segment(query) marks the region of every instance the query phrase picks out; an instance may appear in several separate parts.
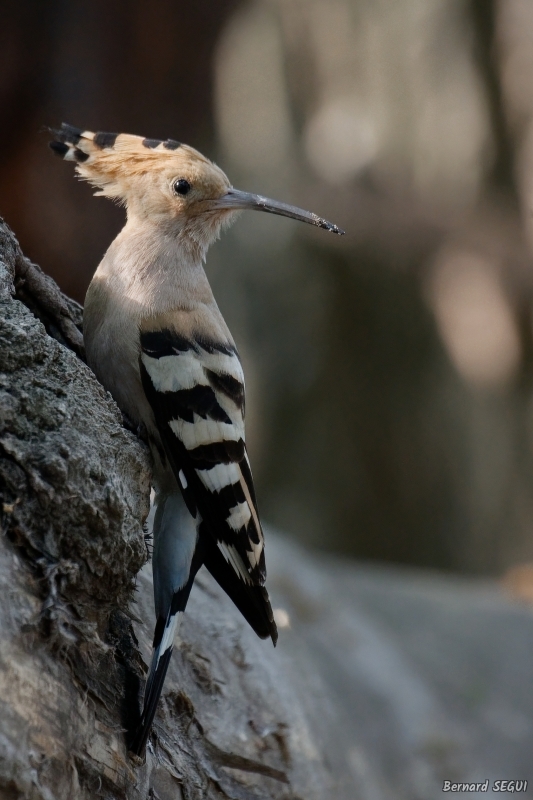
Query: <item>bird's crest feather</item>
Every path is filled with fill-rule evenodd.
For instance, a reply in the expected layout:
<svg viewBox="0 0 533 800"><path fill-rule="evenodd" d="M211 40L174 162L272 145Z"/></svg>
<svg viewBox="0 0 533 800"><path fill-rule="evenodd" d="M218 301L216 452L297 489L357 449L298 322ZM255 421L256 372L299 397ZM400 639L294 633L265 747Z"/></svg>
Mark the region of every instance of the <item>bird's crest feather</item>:
<svg viewBox="0 0 533 800"><path fill-rule="evenodd" d="M163 140L151 139L131 134L95 132L80 129L63 122L59 130L50 129L55 138L50 143L51 149L64 160L76 162L76 173L98 189L97 194L121 200L127 196L130 181L146 173L153 173L158 170L174 170L177 174L182 166L187 165L188 169L197 166L199 173L207 167L219 172L218 168L194 148L172 139Z"/></svg>

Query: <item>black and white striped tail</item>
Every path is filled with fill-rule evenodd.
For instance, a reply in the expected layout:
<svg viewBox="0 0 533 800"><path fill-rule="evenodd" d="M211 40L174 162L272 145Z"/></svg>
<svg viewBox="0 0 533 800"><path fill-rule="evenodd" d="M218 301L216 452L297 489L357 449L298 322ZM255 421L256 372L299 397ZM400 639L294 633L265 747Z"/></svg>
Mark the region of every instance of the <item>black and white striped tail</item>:
<svg viewBox="0 0 533 800"><path fill-rule="evenodd" d="M167 618L159 617L157 621L154 636L152 659L145 689L142 715L129 748L135 755L141 755L144 750L153 722L163 687L173 650L173 644L181 622L197 570L200 565L195 564L186 586L175 594Z"/></svg>
<svg viewBox="0 0 533 800"><path fill-rule="evenodd" d="M129 749L137 755L141 755L144 750L151 729L173 650L173 643L178 630L183 612L169 613L167 620L159 619L156 628L151 665L146 685L142 716Z"/></svg>
<svg viewBox="0 0 533 800"><path fill-rule="evenodd" d="M188 512L180 492L160 495L154 521L154 551L153 556L154 592L157 620L154 634L152 658L145 689L142 715L129 749L138 756L142 754L149 735L163 687L172 654L174 642L186 607L195 577L204 560L202 541L197 538L196 521Z"/></svg>

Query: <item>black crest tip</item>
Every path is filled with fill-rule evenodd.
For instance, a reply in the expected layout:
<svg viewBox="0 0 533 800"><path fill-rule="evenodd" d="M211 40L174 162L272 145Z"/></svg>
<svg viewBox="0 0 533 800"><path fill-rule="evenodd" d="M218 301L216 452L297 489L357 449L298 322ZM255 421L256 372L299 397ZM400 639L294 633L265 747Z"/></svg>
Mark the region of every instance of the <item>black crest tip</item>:
<svg viewBox="0 0 533 800"><path fill-rule="evenodd" d="M97 132L94 137L93 141L96 146L102 149L112 148L115 144L117 138L119 134L117 133L101 132Z"/></svg>
<svg viewBox="0 0 533 800"><path fill-rule="evenodd" d="M49 147L59 156L63 158L68 153L69 149L68 145L62 142L58 141L49 141Z"/></svg>
<svg viewBox="0 0 533 800"><path fill-rule="evenodd" d="M71 125L67 123L61 123L61 133L65 138L67 142L75 145L78 144L81 137L83 133L83 130Z"/></svg>

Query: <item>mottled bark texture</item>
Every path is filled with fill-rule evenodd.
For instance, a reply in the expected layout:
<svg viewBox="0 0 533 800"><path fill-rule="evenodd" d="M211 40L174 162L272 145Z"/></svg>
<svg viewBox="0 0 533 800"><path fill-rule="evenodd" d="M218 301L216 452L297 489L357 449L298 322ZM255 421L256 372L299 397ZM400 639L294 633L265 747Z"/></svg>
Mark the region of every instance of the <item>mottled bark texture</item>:
<svg viewBox="0 0 533 800"><path fill-rule="evenodd" d="M0 224L0 501L1 505L0 574L3 601L0 605L0 798L42 800L81 798L280 798L323 798L334 788L332 776L324 764L293 685L283 678L283 661L270 645L256 639L207 575L201 575L184 628L182 646L175 656L145 763L129 758L123 732L134 723L146 668L138 645L147 659L153 618L150 571L135 576L148 558L142 525L148 511L150 473L148 453L143 443L123 425L122 414L82 360L81 308L62 296L54 282L24 258L8 227ZM143 617L138 622L136 639L131 622L134 614Z"/></svg>

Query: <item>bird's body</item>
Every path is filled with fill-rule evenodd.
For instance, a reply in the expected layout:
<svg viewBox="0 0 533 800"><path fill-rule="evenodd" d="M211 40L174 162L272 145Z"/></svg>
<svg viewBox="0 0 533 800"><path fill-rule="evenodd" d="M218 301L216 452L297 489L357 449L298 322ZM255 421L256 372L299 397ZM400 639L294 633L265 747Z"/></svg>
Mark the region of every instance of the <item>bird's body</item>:
<svg viewBox="0 0 533 800"><path fill-rule="evenodd" d="M295 217L340 232L336 227L306 212L234 190L221 170L191 148L170 140L162 142L129 135L95 134L63 125L51 147L67 160L77 161L78 173L98 187L101 193L127 204L127 224L108 249L87 291L84 313L84 336L88 363L121 408L135 423L146 428L154 459L154 484L156 491L153 564L156 619L153 656L145 692L143 713L131 749L141 754L148 737L172 651L175 634L198 568L204 563L259 636L277 641L277 632L265 584L264 541L244 438L244 378L236 346L216 303L203 268L207 247L239 208L251 207Z"/></svg>

